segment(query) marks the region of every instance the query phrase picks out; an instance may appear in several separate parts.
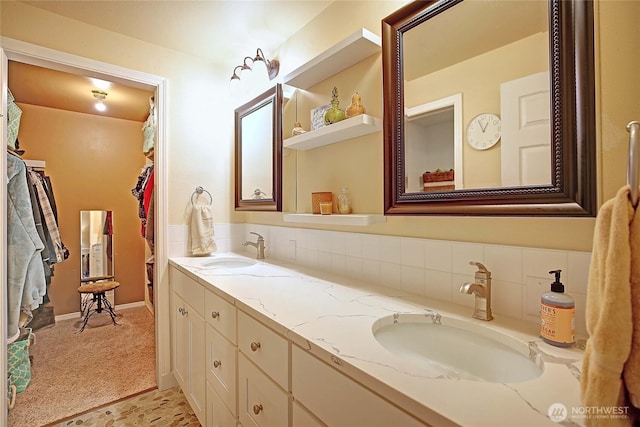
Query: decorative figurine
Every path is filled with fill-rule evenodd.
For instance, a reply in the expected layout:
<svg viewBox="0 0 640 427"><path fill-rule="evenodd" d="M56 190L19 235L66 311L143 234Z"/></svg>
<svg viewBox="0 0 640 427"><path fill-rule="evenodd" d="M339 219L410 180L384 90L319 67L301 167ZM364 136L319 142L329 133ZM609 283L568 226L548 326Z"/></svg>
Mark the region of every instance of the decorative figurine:
<svg viewBox="0 0 640 427"><path fill-rule="evenodd" d="M339 103L338 92L337 87L334 86L332 93L331 107L327 111L324 116L324 121L327 125L335 123L344 120L346 117L345 111L339 108Z"/></svg>
<svg viewBox="0 0 640 427"><path fill-rule="evenodd" d="M302 134L306 132L307 131L303 129L300 122L295 122L292 131L292 136L294 136Z"/></svg>
<svg viewBox="0 0 640 427"><path fill-rule="evenodd" d="M346 110L346 117L348 118L356 116L362 114L366 113L365 106L362 104L360 95L357 92L352 95L352 102Z"/></svg>

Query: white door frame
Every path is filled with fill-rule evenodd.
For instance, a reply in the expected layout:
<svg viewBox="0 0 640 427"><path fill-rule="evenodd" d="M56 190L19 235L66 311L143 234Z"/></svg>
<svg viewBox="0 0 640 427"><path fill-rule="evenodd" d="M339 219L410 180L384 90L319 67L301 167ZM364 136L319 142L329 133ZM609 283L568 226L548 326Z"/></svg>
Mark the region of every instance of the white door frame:
<svg viewBox="0 0 640 427"><path fill-rule="evenodd" d="M155 262L154 293L156 352L156 379L159 389L163 390L176 384L171 371L170 348L170 317L168 279L168 220L167 139L168 117L167 110L168 82L166 78L66 53L5 37L0 37L0 102L2 118L0 128L3 143L6 147L7 132L6 125L6 96L8 85L7 76L8 60L14 60L29 64L117 82L124 81L129 85L133 84L146 89L155 88L155 109L157 113L157 125L154 155L155 173L154 202L155 238ZM0 229L0 257L2 264L0 299L0 331L6 339L7 321L7 308L6 241L7 237L6 210L6 187L7 183L6 156L2 156L1 164L0 185L4 188L1 212L2 217ZM6 351L0 351L0 407L7 408L7 368ZM0 426L7 424L7 413L6 408L0 417Z"/></svg>

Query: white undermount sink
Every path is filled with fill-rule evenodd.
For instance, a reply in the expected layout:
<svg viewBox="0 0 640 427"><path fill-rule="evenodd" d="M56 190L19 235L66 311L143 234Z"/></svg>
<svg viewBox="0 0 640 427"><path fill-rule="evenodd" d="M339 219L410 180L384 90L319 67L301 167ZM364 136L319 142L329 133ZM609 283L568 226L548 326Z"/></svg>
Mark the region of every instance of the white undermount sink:
<svg viewBox="0 0 640 427"><path fill-rule="evenodd" d="M215 258L204 263L202 265L203 268L219 268L223 269L234 268L239 268L248 267L256 264L256 261L237 257L221 257L219 258Z"/></svg>
<svg viewBox="0 0 640 427"><path fill-rule="evenodd" d="M386 349L408 363L434 371L451 378L502 383L514 383L534 379L542 374L542 367L529 358L529 348L527 343L490 328L473 323L441 316L433 311L426 314L396 314L379 319L374 324L372 330L377 341Z"/></svg>

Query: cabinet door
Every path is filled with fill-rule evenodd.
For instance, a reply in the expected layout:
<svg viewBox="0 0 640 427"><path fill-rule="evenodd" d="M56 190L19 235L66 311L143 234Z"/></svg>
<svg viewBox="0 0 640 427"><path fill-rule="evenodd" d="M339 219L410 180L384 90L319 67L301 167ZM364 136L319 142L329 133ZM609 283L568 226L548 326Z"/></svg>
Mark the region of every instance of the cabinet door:
<svg viewBox="0 0 640 427"><path fill-rule="evenodd" d="M290 399L289 394L280 389L276 384L243 355L239 355L239 416L241 424L245 427L288 427L289 413L289 405Z"/></svg>
<svg viewBox="0 0 640 427"><path fill-rule="evenodd" d="M199 420L204 420L204 414L206 398L205 347L205 322L191 306L184 301L181 297L174 293L174 320L175 328L173 353L174 357L174 375Z"/></svg>
<svg viewBox="0 0 640 427"><path fill-rule="evenodd" d="M207 418L206 427L237 427L237 420L229 411L209 382L207 384L207 403L206 416Z"/></svg>
<svg viewBox="0 0 640 427"><path fill-rule="evenodd" d="M206 350L205 337L205 320L189 306L187 306L189 311L187 316L189 324L189 364L190 368L189 375L189 393L194 412L201 422L205 421L206 388L206 368L205 361Z"/></svg>
<svg viewBox="0 0 640 427"><path fill-rule="evenodd" d="M299 401L324 423L333 427L351 427L356 426L379 427L399 426L406 427L422 427L426 425L336 370L298 347L293 345L292 356L292 392L295 397Z"/></svg>
<svg viewBox="0 0 640 427"><path fill-rule="evenodd" d="M237 413L237 368L237 348L227 340L209 324L206 324L206 372L207 380L228 408L235 416Z"/></svg>
<svg viewBox="0 0 640 427"><path fill-rule="evenodd" d="M174 374L178 383L184 392L188 389L189 361L189 325L186 313L187 311L187 306L183 299L174 293L173 296L173 321L174 327L173 346Z"/></svg>

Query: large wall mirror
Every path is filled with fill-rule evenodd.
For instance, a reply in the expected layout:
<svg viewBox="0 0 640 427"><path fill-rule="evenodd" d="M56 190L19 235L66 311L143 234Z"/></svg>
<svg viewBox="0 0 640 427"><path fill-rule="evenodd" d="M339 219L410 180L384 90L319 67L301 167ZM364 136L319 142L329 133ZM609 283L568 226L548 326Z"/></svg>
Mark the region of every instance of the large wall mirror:
<svg viewBox="0 0 640 427"><path fill-rule="evenodd" d="M506 1L500 0L442 0L412 2L382 21L384 104L385 214L594 216L596 212L595 115L593 40L593 7L591 1L537 0Z"/></svg>
<svg viewBox="0 0 640 427"><path fill-rule="evenodd" d="M235 191L235 210L270 211L282 211L282 105L283 100L281 84L277 85L250 101L235 110L235 158L236 162Z"/></svg>

